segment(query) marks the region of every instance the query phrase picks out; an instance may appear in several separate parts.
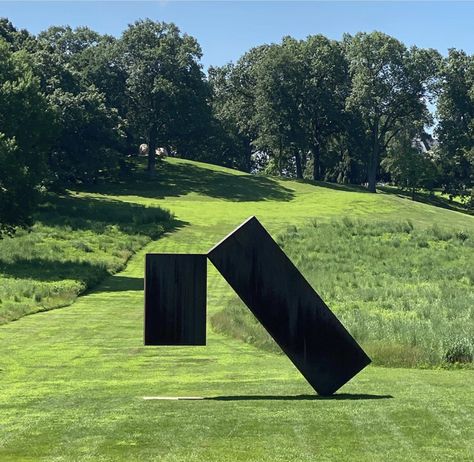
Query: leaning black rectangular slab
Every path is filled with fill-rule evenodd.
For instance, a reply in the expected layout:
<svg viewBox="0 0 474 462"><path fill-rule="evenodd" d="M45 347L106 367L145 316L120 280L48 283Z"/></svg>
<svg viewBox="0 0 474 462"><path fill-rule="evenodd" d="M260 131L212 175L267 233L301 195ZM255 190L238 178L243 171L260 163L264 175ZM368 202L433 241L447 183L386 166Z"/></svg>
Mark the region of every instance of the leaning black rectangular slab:
<svg viewBox="0 0 474 462"><path fill-rule="evenodd" d="M361 370L370 363L370 359L326 305L285 254L255 217L251 217L212 249L207 253L210 260L316 391L322 395L332 394Z"/></svg>
<svg viewBox="0 0 474 462"><path fill-rule="evenodd" d="M147 254L145 265L145 345L206 345L206 295L207 273L207 255L185 254Z"/></svg>

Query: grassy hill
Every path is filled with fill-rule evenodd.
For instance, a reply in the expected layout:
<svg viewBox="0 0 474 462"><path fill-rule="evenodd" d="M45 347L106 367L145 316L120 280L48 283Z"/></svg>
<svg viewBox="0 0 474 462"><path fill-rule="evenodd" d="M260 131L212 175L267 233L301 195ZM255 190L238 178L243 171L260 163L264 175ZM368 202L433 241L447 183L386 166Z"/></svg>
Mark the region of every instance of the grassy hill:
<svg viewBox="0 0 474 462"><path fill-rule="evenodd" d="M69 307L28 316L0 327L0 460L5 461L123 461L232 460L278 461L457 460L472 460L474 453L472 438L474 430L474 370L424 370L370 366L329 399L318 398L286 358L210 330L207 347L163 348L142 346L143 300L143 261L146 252L204 252L250 215L256 215L275 237L299 244L286 250L296 258L299 245L336 234L330 231L346 217L356 223L410 223L420 236L428 229L428 247L436 240L432 226L436 224L440 236L451 233L452 246L461 245L456 233L474 236L474 217L422 204L387 193L373 195L357 189L249 176L217 167L170 158L161 165L155 180L138 173L133 181L78 191L70 196L69 208L84 201L102 206L102 212L89 219L89 251L80 255L84 262L94 260L105 228L92 226L95 221L111 224L115 219L102 217L109 206L126 210L114 232L125 233L118 239L134 239L133 255L124 270L109 277ZM209 267L208 308L210 318L228 308L233 293L215 270ZM85 231L60 221L63 211L47 226L41 222L30 236L42 231L44 247L49 249L54 240L62 241L63 226L75 240L83 241L84 235L70 233ZM29 280L14 258L2 278ZM138 207L155 217L143 219L146 230L135 229L131 211ZM143 400L148 396L194 396L207 398L202 400ZM61 265L68 260L69 246L57 260L53 251L47 262ZM153 223L168 233L163 236L149 234ZM57 283L65 279L50 272L47 283ZM174 216L172 225L169 217L153 207L167 208ZM464 281L466 294L472 298L472 281ZM297 235L288 240L289 225L296 227ZM311 226L324 234L305 236ZM23 260L29 259L29 247L23 247ZM33 281L41 281L43 270L38 270ZM309 260L299 261L307 272ZM78 275L76 266L66 274ZM461 247L458 255L471 248ZM108 236L111 247L116 238Z"/></svg>

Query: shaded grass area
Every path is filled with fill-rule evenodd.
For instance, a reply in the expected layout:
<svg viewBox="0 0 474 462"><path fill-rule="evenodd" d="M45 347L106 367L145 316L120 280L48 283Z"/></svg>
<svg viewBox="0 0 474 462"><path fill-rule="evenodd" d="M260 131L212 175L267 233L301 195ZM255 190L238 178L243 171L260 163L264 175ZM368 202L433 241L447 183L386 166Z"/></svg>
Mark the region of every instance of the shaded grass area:
<svg viewBox="0 0 474 462"><path fill-rule="evenodd" d="M370 222L346 218L326 223L315 221L310 225L299 227L293 226L277 236L277 241L313 286L372 358L375 364L387 366L406 366L411 367L440 365L447 361L471 363L474 346L474 237L464 230L443 230L436 226L426 229L418 229L410 222ZM278 346L239 300L234 296L225 309L212 317L212 324L217 331L226 333L268 351L279 351Z"/></svg>
<svg viewBox="0 0 474 462"><path fill-rule="evenodd" d="M415 196L415 201L434 206L472 215L474 215L474 202L468 197L463 197L457 196L452 198L447 194L437 191L433 193L426 191L416 191ZM394 194L407 199L412 200L412 192L405 189L401 189L393 186L382 186L377 189L390 194Z"/></svg>
<svg viewBox="0 0 474 462"><path fill-rule="evenodd" d="M132 178L115 184L107 184L89 185L84 190L89 192L104 193L120 196L137 195L144 198L157 199L170 198L184 196L191 193L215 199L224 199L234 202L263 201L290 201L294 196L294 192L289 188L285 187L284 182L270 177L249 175L236 170L231 170L214 166L208 169L209 165L183 161L179 159L171 159L171 161L161 162L157 165L156 177L152 177L141 169L137 169Z"/></svg>
<svg viewBox="0 0 474 462"><path fill-rule="evenodd" d="M30 231L19 230L14 238L6 237L0 241L0 324L17 319L23 315L68 305L74 301L78 295L95 286L107 276L122 270L129 259L136 251L165 232L180 225L167 210L156 207L149 207L110 200L101 200L74 195L68 196L50 195L41 206L36 218L36 223Z"/></svg>

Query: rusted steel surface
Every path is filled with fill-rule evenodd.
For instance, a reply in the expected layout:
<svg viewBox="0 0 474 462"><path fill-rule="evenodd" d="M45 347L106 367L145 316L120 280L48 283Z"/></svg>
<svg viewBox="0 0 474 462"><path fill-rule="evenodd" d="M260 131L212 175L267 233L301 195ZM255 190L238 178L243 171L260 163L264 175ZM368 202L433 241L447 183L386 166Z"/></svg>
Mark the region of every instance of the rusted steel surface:
<svg viewBox="0 0 474 462"><path fill-rule="evenodd" d="M299 370L315 390L322 395L329 395L333 393L371 362L369 358L332 312L255 217L252 217L244 223L207 253L210 260Z"/></svg>
<svg viewBox="0 0 474 462"><path fill-rule="evenodd" d="M147 254L145 266L145 345L206 345L206 306L207 260L206 255L184 254Z"/></svg>

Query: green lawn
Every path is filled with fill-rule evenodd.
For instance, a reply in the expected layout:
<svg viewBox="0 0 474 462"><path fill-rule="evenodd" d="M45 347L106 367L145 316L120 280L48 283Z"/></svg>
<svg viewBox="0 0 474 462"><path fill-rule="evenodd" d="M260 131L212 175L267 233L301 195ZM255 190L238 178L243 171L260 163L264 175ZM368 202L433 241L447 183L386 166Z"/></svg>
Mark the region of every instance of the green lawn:
<svg viewBox="0 0 474 462"><path fill-rule="evenodd" d="M104 280L95 290L78 299L71 307L31 315L0 327L0 461L12 461L330 461L471 461L474 457L474 370L429 370L368 367L330 399L319 399L284 356L273 354L208 330L208 347L163 348L142 346L143 302L142 284L145 252L200 252L208 249L249 215L255 215L276 235L290 224L303 225L315 217L323 222L342 215L370 220L411 220L419 229L436 223L441 229L455 227L474 233L474 218L462 214L417 203L389 194L373 195L357 190L239 175L224 169L169 158L153 182L140 178L135 182L83 191L76 197L91 200L112 200L130 204L164 207L174 213L180 225L159 240L153 240L131 258L125 270ZM233 294L214 269L209 268L208 307L210 317L224 308ZM209 399L184 401L143 400L144 396L197 396Z"/></svg>

